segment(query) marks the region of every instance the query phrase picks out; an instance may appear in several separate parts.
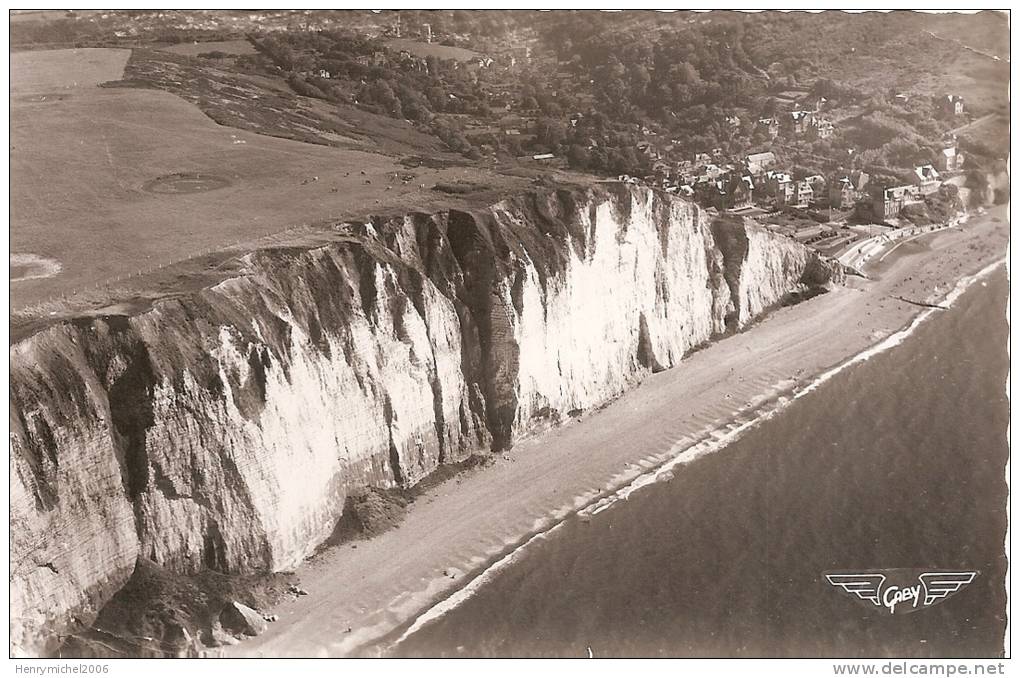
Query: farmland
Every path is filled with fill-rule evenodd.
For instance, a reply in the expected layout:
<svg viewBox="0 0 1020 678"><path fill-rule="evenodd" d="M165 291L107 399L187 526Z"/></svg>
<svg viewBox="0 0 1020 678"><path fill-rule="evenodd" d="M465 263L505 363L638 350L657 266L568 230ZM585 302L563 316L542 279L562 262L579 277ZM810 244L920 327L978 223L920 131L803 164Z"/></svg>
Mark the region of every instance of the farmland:
<svg viewBox="0 0 1020 678"><path fill-rule="evenodd" d="M256 49L246 40L232 40L228 41L191 42L172 45L160 48L160 50L186 56L196 56L200 54L215 52L220 52L231 55L254 54Z"/></svg>
<svg viewBox="0 0 1020 678"><path fill-rule="evenodd" d="M386 42L387 47L395 51L405 51L417 57L424 58L431 56L444 60L449 59L459 61L467 61L481 56L476 52L468 49L431 43L427 43L409 39L391 39Z"/></svg>
<svg viewBox="0 0 1020 678"><path fill-rule="evenodd" d="M51 90L62 90L93 87L103 82L120 78L129 59L130 49L78 49L11 53L11 96L44 94Z"/></svg>
<svg viewBox="0 0 1020 678"><path fill-rule="evenodd" d="M19 256L18 280L12 280L12 308L17 310L72 291L95 290L97 284L304 224L450 205L450 197L429 189L438 182L454 182L468 177L485 188L514 189L528 181L458 164L411 168L405 157L351 148L308 144L218 125L195 106L168 92L149 89L95 87L101 81L118 78L128 54L120 49L16 53L11 112L11 254ZM143 275L129 285L148 285Z"/></svg>
<svg viewBox="0 0 1020 678"><path fill-rule="evenodd" d="M419 131L405 121L368 113L348 104L333 104L295 94L283 79L222 69L177 54L147 49L135 49L125 69L124 81L110 85L161 89L181 97L194 105L219 124L261 134L311 143L360 149L366 147L388 154L442 153L442 147L438 140Z"/></svg>

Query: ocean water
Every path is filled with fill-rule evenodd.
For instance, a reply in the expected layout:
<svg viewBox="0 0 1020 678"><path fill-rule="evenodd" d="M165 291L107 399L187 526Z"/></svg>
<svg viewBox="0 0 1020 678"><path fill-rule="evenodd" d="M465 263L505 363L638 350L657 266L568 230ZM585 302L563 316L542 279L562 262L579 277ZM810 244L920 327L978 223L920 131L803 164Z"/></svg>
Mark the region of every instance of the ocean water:
<svg viewBox="0 0 1020 678"><path fill-rule="evenodd" d="M1008 400L1005 393L1007 328L1004 313L1009 285L1001 269L972 286L946 311L937 311L901 344L836 375L727 447L678 468L671 482L652 484L585 521L573 518L529 548L460 604L388 648L394 656L583 657L669 656L750 657L932 657L1001 656L1005 626L1005 529ZM941 604L907 615L891 615L876 607L870 609L825 582L823 571L856 569L923 568L979 570L974 582Z"/></svg>

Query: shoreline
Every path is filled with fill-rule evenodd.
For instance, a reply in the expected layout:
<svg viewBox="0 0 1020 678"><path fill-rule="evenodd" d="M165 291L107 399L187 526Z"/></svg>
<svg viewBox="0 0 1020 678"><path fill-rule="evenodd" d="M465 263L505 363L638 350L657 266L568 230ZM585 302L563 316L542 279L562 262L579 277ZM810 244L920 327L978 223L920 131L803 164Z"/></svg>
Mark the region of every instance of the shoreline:
<svg viewBox="0 0 1020 678"><path fill-rule="evenodd" d="M811 393L835 376L856 365L897 346L907 339L938 310L949 310L964 291L1005 265L1007 259L1003 258L991 263L976 273L966 276L940 300L945 306L932 305L895 333L830 369L809 378L803 386L797 385L769 400L759 408L737 417L718 431L709 433L694 444L676 449L667 460L622 487L574 512L583 521L610 508L618 502L628 500L633 493L653 484L671 481L676 470L706 455L722 451L756 427L783 413L793 402ZM479 588L524 556L533 543L551 536L573 516L569 515L536 533L505 555L478 572L461 588L448 597L438 601L409 623L383 638L355 651L378 649L380 656L385 656L399 644L429 623L456 609ZM722 433L720 438L713 438L711 433Z"/></svg>
<svg viewBox="0 0 1020 678"><path fill-rule="evenodd" d="M284 602L272 610L280 619L265 634L233 646L207 651L210 656L339 656L378 653L454 607L527 550L527 545L552 533L574 514L584 520L680 466L726 445L844 369L902 341L936 309L919 309L893 297L896 292L922 299L934 281L934 296L954 298L975 280L1002 265L1002 248L1009 234L1002 205L973 220L963 229L934 232L876 263L873 280L850 280L845 287L772 313L746 332L726 337L690 355L675 369L651 375L636 388L579 420L526 438L490 467L458 476L425 491L399 526L369 540L342 544L299 566L297 574L312 596Z"/></svg>

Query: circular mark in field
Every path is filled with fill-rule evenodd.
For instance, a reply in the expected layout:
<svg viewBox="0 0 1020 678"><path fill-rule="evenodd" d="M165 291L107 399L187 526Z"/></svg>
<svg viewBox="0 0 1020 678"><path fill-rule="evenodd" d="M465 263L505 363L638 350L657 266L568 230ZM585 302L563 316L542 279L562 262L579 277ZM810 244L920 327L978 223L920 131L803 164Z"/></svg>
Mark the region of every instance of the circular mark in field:
<svg viewBox="0 0 1020 678"><path fill-rule="evenodd" d="M27 95L23 95L15 98L15 101L23 103L50 103L67 100L73 97L70 93L58 92L53 93L44 93Z"/></svg>
<svg viewBox="0 0 1020 678"><path fill-rule="evenodd" d="M154 193L167 194L184 194L211 191L229 186L231 182L226 178L214 175L197 173L175 173L150 180L142 186L143 190Z"/></svg>
<svg viewBox="0 0 1020 678"><path fill-rule="evenodd" d="M61 269L60 263L54 259L30 253L11 253L10 258L10 281L15 282L34 279L48 278L57 274Z"/></svg>

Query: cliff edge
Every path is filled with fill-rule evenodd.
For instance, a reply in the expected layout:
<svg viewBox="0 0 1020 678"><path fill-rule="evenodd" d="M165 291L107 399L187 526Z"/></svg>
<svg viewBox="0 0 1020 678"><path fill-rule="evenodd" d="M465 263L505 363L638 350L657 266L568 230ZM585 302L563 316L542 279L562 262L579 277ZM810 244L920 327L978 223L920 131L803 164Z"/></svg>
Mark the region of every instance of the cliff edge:
<svg viewBox="0 0 1020 678"><path fill-rule="evenodd" d="M842 269L799 244L745 220L716 217L685 201L647 188L621 184L602 184L586 189L525 194L481 210L407 215L401 219L346 225L334 242L309 248L270 248L246 255L240 274L199 292L163 301L135 315L86 317L53 325L11 346L11 581L12 653L50 654L66 634L85 627L131 575L140 558L173 572L252 572L292 568L332 534L349 493L361 487L410 487L445 463L511 446L521 434L614 399L650 372L673 367L693 348L727 331L740 330L789 294L842 281Z"/></svg>

